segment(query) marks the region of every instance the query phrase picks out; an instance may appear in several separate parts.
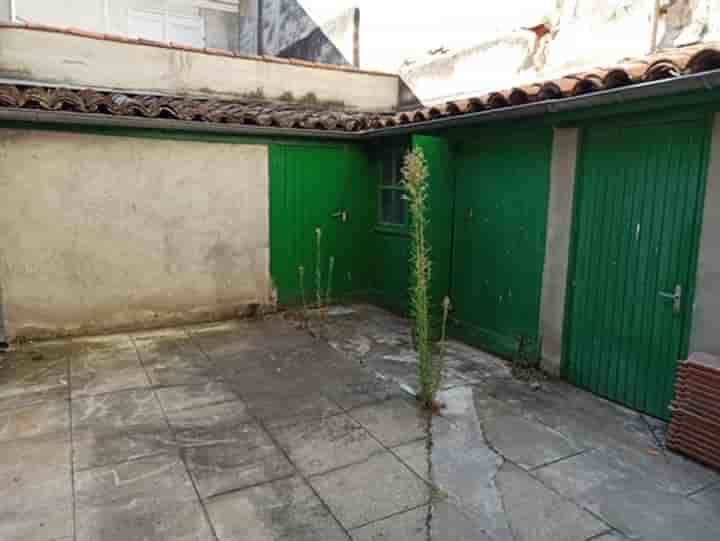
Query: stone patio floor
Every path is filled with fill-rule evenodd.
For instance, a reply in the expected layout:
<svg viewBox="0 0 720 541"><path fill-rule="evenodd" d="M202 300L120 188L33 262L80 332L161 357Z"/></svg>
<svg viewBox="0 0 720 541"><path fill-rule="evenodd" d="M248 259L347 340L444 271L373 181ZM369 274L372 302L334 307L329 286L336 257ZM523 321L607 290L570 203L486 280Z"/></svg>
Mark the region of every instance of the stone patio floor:
<svg viewBox="0 0 720 541"><path fill-rule="evenodd" d="M325 319L312 321L309 331L282 317L91 338L27 344L0 357L0 539L31 541L207 540L277 541L476 540L480 541L703 540L720 539L720 475L663 448L664 424L613 404L561 382L544 381L538 386L515 380L505 362L455 341L446 343L447 377L441 400L447 405L440 416L428 420L401 386L413 386L415 369L407 322L376 308L360 305L332 311Z"/></svg>

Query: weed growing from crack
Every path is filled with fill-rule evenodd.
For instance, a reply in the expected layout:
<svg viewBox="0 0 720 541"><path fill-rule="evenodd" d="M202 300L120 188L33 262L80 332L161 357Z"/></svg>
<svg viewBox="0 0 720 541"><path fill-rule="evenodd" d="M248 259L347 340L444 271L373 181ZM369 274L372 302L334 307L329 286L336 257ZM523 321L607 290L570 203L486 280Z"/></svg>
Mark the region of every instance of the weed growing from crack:
<svg viewBox="0 0 720 541"><path fill-rule="evenodd" d="M325 304L330 306L332 297L332 281L334 272L335 262L335 257L330 255L328 266L327 285L325 295Z"/></svg>
<svg viewBox="0 0 720 541"><path fill-rule="evenodd" d="M430 258L430 248L427 238L426 232L429 221L427 214L428 210L428 168L422 149L417 148L407 152L402 170L403 182L406 192L405 197L409 204L411 223L411 274L410 303L416 349L418 354L418 376L419 384L418 397L424 407L432 410L436 408L435 398L443 378L443 355L433 355L431 346L430 299L430 290L432 275L432 266Z"/></svg>
<svg viewBox="0 0 720 541"><path fill-rule="evenodd" d="M305 270L304 266L299 266L298 268L299 282L301 297L303 311L307 313L307 303L305 287L304 282L305 284Z"/></svg>
<svg viewBox="0 0 720 541"><path fill-rule="evenodd" d="M315 271L316 291L316 303L318 308L322 306L322 255L321 251L322 233L322 229L317 227L315 231L316 235L316 267Z"/></svg>

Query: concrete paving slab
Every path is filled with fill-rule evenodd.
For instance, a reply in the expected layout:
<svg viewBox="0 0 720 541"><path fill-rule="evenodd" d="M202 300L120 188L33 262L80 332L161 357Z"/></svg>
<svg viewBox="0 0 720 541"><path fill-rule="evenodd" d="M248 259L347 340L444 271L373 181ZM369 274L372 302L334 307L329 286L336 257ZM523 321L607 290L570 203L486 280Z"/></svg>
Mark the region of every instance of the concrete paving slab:
<svg viewBox="0 0 720 541"><path fill-rule="evenodd" d="M441 501L432 503L371 524L351 532L354 541L424 541L430 540L457 541L496 541L483 531L484 524L476 518L465 514L450 503Z"/></svg>
<svg viewBox="0 0 720 541"><path fill-rule="evenodd" d="M86 427L101 428L119 427L164 422L164 417L156 398L150 389L134 390L111 393L73 400L72 406L73 422L73 428L77 429Z"/></svg>
<svg viewBox="0 0 720 541"><path fill-rule="evenodd" d="M253 396L244 395L246 400L250 413L261 420L269 426L285 426L312 419L322 419L342 413L341 408L319 393L308 393L288 394L278 393L272 390Z"/></svg>
<svg viewBox="0 0 720 541"><path fill-rule="evenodd" d="M69 433L54 433L35 437L0 443L0 534L0 539L20 540L31 539L59 539L73 534L72 493L72 476L70 462L70 448Z"/></svg>
<svg viewBox="0 0 720 541"><path fill-rule="evenodd" d="M184 333L180 337L165 332L160 337L150 336L134 338L134 342L142 364L147 373L152 385L156 387L202 384L219 379L212 362L196 344Z"/></svg>
<svg viewBox="0 0 720 541"><path fill-rule="evenodd" d="M46 402L0 412L0 441L5 441L22 438L27 438L57 432L67 432L70 426L68 401L64 400L52 400Z"/></svg>
<svg viewBox="0 0 720 541"><path fill-rule="evenodd" d="M227 424L220 427L201 429L187 429L176 433L181 446L181 451L202 498L206 498L222 493L272 481L291 475L295 470L282 452L259 426L253 423L232 426Z"/></svg>
<svg viewBox="0 0 720 541"><path fill-rule="evenodd" d="M327 503L336 518L348 529L354 529L426 503L430 501L431 491L429 487L390 453L372 456L368 461L322 475L310 478L310 482L323 500Z"/></svg>
<svg viewBox="0 0 720 541"><path fill-rule="evenodd" d="M176 446L175 441L154 395L151 390L133 390L94 396L83 399L77 399L72 401L74 461L76 469L83 469L132 460L161 453L172 452Z"/></svg>
<svg viewBox="0 0 720 541"><path fill-rule="evenodd" d="M537 470L536 474L544 482L562 494L602 517L617 530L632 538L660 540L682 539L705 540L715 539L720 528L720 517L707 512L705 507L683 496L682 492L672 491L674 485L659 471L657 476L648 473L647 466L635 454L623 449L609 450L605 449L590 452Z"/></svg>
<svg viewBox="0 0 720 541"><path fill-rule="evenodd" d="M304 502L305 489L277 489L222 508L226 539L244 535L246 524L258 525L259 539L332 539L348 537L328 513L328 504L357 535L416 538L431 492L429 483L436 485L432 536L448 538L518 541L525 539L629 539L716 539L720 514L717 506L718 474L663 448L660 441L665 425L556 381L542 381L539 389L506 377L503 365L472 348L449 354L448 363L461 384L440 394L445 407L430 425L394 381L387 387L372 368L376 356L399 357L389 364L410 379L417 367L402 356L412 349L407 321L370 308L325 318L314 332L322 341L282 320L247 321L134 334L133 338L154 377L154 389L120 391L67 400L70 360L79 368L87 358L107 373L137 368L127 335L26 345L0 358L0 411L17 415L5 424L8 437L0 446L0 539L73 540L68 415L56 424L44 405L55 401L72 410L75 471L78 478L102 470L115 482L112 470L140 462L146 468L118 475L118 488L98 484L96 492L109 497L77 512L78 539L212 539L193 488L190 500L175 496L186 490L158 479L152 461L179 463L209 503L286 482L302 469L327 501L322 503L310 490L308 507L324 514L317 518L304 504L284 506L283 501ZM528 472L503 461L488 440L528 467L547 453L555 456L562 445L545 430L589 451ZM393 452L370 452L366 439L353 439L370 428ZM607 519L599 530L584 508ZM363 416L362 430L353 423ZM301 496L282 500L287 493Z"/></svg>
<svg viewBox="0 0 720 541"><path fill-rule="evenodd" d="M366 373L357 376L348 382L342 381L338 382L334 381L322 387L322 393L345 410L349 410L363 406L385 401L390 399L404 397L405 393L397 383L381 377L379 375Z"/></svg>
<svg viewBox="0 0 720 541"><path fill-rule="evenodd" d="M164 453L176 452L177 446L167 424L157 424L136 425L125 427L104 429L95 427L78 429L73 433L74 463L76 471L129 461Z"/></svg>
<svg viewBox="0 0 720 541"><path fill-rule="evenodd" d="M160 539L190 541L209 541L213 539L212 533L183 464L177 457L159 456L123 464L87 470L76 474L76 509L78 529L77 540L82 541L140 539Z"/></svg>
<svg viewBox="0 0 720 541"><path fill-rule="evenodd" d="M130 389L145 388L149 387L148 377L141 365L134 349L127 353L120 353L116 356L106 355L102 358L86 357L71 360L71 387L73 397L81 398L88 396Z"/></svg>
<svg viewBox="0 0 720 541"><path fill-rule="evenodd" d="M239 539L277 541L349 541L347 535L308 486L298 476L214 498L207 503L207 509L220 541L235 541Z"/></svg>
<svg viewBox="0 0 720 541"><path fill-rule="evenodd" d="M720 483L699 492L690 497L691 500L700 504L706 507L715 515L720 515Z"/></svg>
<svg viewBox="0 0 720 541"><path fill-rule="evenodd" d="M608 530L608 526L575 504L570 502L548 489L531 477L524 471L506 462L500 470L497 477L497 485L502 495L502 500L515 541L585 541Z"/></svg>
<svg viewBox="0 0 720 541"><path fill-rule="evenodd" d="M347 415L339 415L329 418L272 428L270 432L300 471L306 475L313 475L365 460L374 454L383 452L384 448L359 424Z"/></svg>
<svg viewBox="0 0 720 541"><path fill-rule="evenodd" d="M350 415L382 442L386 447L393 447L416 440L424 439L427 435L428 423L427 413L420 408L416 401L399 398L351 410ZM433 430L438 433L444 430L450 430L450 423L441 418L436 418L433 423Z"/></svg>
<svg viewBox="0 0 720 541"><path fill-rule="evenodd" d="M537 390L526 382L510 380L508 381L491 381L484 387L487 393L511 407L518 413L533 420L537 420L563 434L576 445L582 447L612 447L620 445L638 450L659 449L655 439L641 415L560 381L544 381ZM592 423L586 422L590 418L594 419Z"/></svg>
<svg viewBox="0 0 720 541"><path fill-rule="evenodd" d="M485 422L484 427L486 439L501 455L526 469L530 469L571 456L583 451L582 447L576 445L564 435L542 424L518 416L506 416L492 419Z"/></svg>
<svg viewBox="0 0 720 541"><path fill-rule="evenodd" d="M449 500L469 511L480 521L483 529L496 541L512 541L512 536L502 501L502 495L496 484L496 477L503 461L495 452L476 439L467 439L461 430L456 429L453 433L434 438L429 446L427 441L423 440L397 447L394 451L414 472L448 496Z"/></svg>
<svg viewBox="0 0 720 541"><path fill-rule="evenodd" d="M68 374L68 348L60 345L31 348L27 350L0 353L0 410L29 406L50 400L60 400L69 398Z"/></svg>
<svg viewBox="0 0 720 541"><path fill-rule="evenodd" d="M455 340L448 340L441 346L446 366L455 371L466 383L478 383L490 379L506 379L512 377L510 363L492 355Z"/></svg>
<svg viewBox="0 0 720 541"><path fill-rule="evenodd" d="M197 385L188 385L160 388L156 388L155 392L160 402L163 409L167 414L228 402L240 400L240 396L235 392L230 389L228 385L222 382L208 382Z"/></svg>
<svg viewBox="0 0 720 541"><path fill-rule="evenodd" d="M253 422L243 401L233 401L206 405L202 407L166 412L170 424L174 430L179 442L198 443L216 439L212 433L231 433L235 428Z"/></svg>

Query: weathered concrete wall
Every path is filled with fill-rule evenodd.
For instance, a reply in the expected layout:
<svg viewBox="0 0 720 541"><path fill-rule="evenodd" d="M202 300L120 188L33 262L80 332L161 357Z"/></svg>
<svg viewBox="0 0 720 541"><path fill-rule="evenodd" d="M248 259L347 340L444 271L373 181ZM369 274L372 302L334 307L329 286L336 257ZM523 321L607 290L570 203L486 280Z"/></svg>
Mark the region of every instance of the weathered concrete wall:
<svg viewBox="0 0 720 541"><path fill-rule="evenodd" d="M239 145L145 139L24 130L0 131L0 190L3 195L3 211L0 215L0 287L4 293L5 325L10 336L37 336L100 331L232 316L252 303L268 304L272 298L269 272L268 149L261 145Z"/></svg>
<svg viewBox="0 0 720 541"><path fill-rule="evenodd" d="M690 343L690 352L703 352L720 355L720 193L720 115L716 115L714 119L710 163L708 172L705 203L698 265L697 286Z"/></svg>
<svg viewBox="0 0 720 541"><path fill-rule="evenodd" d="M655 0L559 0L551 4L538 2L536 9L521 19L508 15L508 20L520 25L477 38L473 46L447 47L447 41L435 36L436 41L427 43L431 53L409 59L401 69L401 74L414 93L426 104L440 102L449 98L463 97L549 79L598 66L612 65L626 58L643 56L650 52L653 44L653 12ZM657 17L656 46L662 48L683 46L702 41L720 40L720 0L660 0L661 10ZM518 37L523 31L517 28L533 28L536 34L526 30L527 38L525 43L518 42ZM512 10L512 4L494 9Z"/></svg>
<svg viewBox="0 0 720 541"><path fill-rule="evenodd" d="M464 96L471 96L502 89L512 80L514 85L534 81L537 75L532 62L538 46L536 34L529 31L517 31L452 54L431 56L403 67L399 70L403 80L416 96L423 102L441 102Z"/></svg>
<svg viewBox="0 0 720 541"><path fill-rule="evenodd" d="M311 92L321 100L341 101L349 106L367 110L391 110L398 104L399 78L394 75L359 72L335 69L309 68L280 61L275 62L222 56L158 47L94 39L71 35L18 28L0 28L0 78L24 80L56 84L140 91L138 92L236 97L261 88L267 98L276 98L288 91L299 97Z"/></svg>
<svg viewBox="0 0 720 541"><path fill-rule="evenodd" d="M576 171L578 140L578 130L573 128L555 130L551 171L551 180L548 215L545 262L543 277L540 323L541 327L543 368L551 373L559 374L561 365L564 316L571 232L573 200Z"/></svg>

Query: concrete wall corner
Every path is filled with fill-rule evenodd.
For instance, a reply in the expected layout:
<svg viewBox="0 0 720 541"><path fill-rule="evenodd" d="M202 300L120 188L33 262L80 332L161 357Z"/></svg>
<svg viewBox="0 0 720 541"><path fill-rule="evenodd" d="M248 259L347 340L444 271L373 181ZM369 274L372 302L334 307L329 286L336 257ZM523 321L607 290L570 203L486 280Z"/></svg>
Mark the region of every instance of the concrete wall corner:
<svg viewBox="0 0 720 541"><path fill-rule="evenodd" d="M579 131L575 128L555 129L553 143L547 225L545 261L543 275L540 320L540 334L542 342L542 367L549 372L559 376L561 368L566 289L570 247Z"/></svg>

